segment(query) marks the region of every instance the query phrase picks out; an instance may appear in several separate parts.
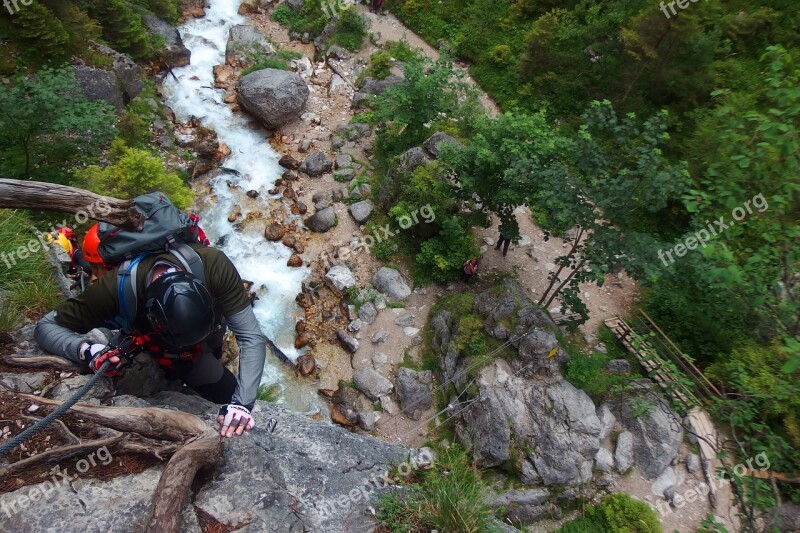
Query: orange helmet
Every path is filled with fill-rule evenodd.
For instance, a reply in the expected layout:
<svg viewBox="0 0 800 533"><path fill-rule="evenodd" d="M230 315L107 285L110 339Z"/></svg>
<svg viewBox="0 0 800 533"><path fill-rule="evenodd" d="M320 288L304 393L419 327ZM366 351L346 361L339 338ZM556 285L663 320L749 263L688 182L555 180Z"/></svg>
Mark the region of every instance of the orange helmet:
<svg viewBox="0 0 800 533"><path fill-rule="evenodd" d="M83 256L85 260L91 263L103 263L105 262L99 252L100 239L98 234L99 228L99 224L95 223L86 233L83 242Z"/></svg>

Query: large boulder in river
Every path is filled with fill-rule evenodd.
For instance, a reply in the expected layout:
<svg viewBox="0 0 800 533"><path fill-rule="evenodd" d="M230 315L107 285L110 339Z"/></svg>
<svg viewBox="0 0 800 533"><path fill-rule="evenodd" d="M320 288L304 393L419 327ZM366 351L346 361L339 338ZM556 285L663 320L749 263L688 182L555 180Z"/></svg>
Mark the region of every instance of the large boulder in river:
<svg viewBox="0 0 800 533"><path fill-rule="evenodd" d="M274 130L296 118L304 107L310 93L307 85L299 75L282 70L269 68L250 73L240 79L237 85L238 101L243 108L258 119L266 128Z"/></svg>
<svg viewBox="0 0 800 533"><path fill-rule="evenodd" d="M152 14L146 13L142 17L150 33L162 38L165 46L163 56L168 66L172 68L185 66L190 63L191 56L191 52L186 48L178 31L174 26Z"/></svg>
<svg viewBox="0 0 800 533"><path fill-rule="evenodd" d="M247 25L236 25L231 28L226 46L225 59L227 64L234 67L244 67L252 64L259 59L268 56L275 55L275 48L259 30L255 26Z"/></svg>
<svg viewBox="0 0 800 533"><path fill-rule="evenodd" d="M374 274L372 282L374 287L379 291L390 298L396 300L403 300L411 294L411 289L408 283L402 275L395 269L387 267L383 267Z"/></svg>
<svg viewBox="0 0 800 533"><path fill-rule="evenodd" d="M201 510L209 521L233 526L242 524L245 516L248 531L351 531L355 523L370 531L378 525L368 509L375 506L383 493L392 490L385 476L394 465L420 457L418 451L391 445L374 438L358 435L336 425L316 422L308 417L259 400L254 411L258 420L278 419L277 428L273 434L257 424L255 429L224 443L212 478L201 484L193 497L180 508L181 531L201 531L197 516ZM83 456L92 458L91 472L104 473L96 478L79 475L71 465L61 471L70 481L42 477L40 482L0 495L0 507L15 511L2 514L3 531L103 531L126 532L136 530L135 524L146 524L152 507L151 502L165 463L157 463L140 473L124 474L108 479L111 454L90 456ZM161 396L156 406L184 410L190 397L174 393L170 396ZM194 411L208 421L211 431L213 404L198 398ZM127 396L121 405L148 407L143 400Z"/></svg>

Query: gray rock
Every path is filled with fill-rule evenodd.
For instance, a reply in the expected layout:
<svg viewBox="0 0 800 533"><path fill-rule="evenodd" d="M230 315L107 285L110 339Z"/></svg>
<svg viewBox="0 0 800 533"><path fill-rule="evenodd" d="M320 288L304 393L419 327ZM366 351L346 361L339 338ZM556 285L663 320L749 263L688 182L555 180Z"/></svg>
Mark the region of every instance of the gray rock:
<svg viewBox="0 0 800 533"><path fill-rule="evenodd" d="M380 417L379 413L374 411L363 411L358 413L359 422L359 426L365 431L370 431L374 430L377 422Z"/></svg>
<svg viewBox="0 0 800 533"><path fill-rule="evenodd" d="M630 362L625 359L615 359L609 361L607 367L609 373L616 374L624 374L622 375L630 374L631 370Z"/></svg>
<svg viewBox="0 0 800 533"><path fill-rule="evenodd" d="M651 485L651 493L656 496L665 498L669 500L670 498L666 495L668 490L674 492L675 487L679 484L679 479L673 468L667 467Z"/></svg>
<svg viewBox="0 0 800 533"><path fill-rule="evenodd" d="M349 154L339 154L335 159L335 169L348 169L352 168L353 164L353 157Z"/></svg>
<svg viewBox="0 0 800 533"><path fill-rule="evenodd" d="M520 533L522 531L504 522L493 516L489 518L490 527L491 526L495 532L495 530L500 533Z"/></svg>
<svg viewBox="0 0 800 533"><path fill-rule="evenodd" d="M400 412L400 409L396 402L389 396L382 396L380 399L380 403L382 408L386 413L390 415L394 415Z"/></svg>
<svg viewBox="0 0 800 533"><path fill-rule="evenodd" d="M458 146L462 146L454 137L442 132L437 132L427 139L423 144L423 146L428 153L433 158L437 158L442 148L445 144L452 144Z"/></svg>
<svg viewBox="0 0 800 533"><path fill-rule="evenodd" d="M596 469L602 472L608 473L612 471L614 466L614 459L612 455L609 451L604 448L600 448L597 453L595 457L595 465Z"/></svg>
<svg viewBox="0 0 800 533"><path fill-rule="evenodd" d="M603 404L598 408L596 413L601 424L601 431L598 437L602 441L610 435L616 423L616 418L613 414L608 404Z"/></svg>
<svg viewBox="0 0 800 533"><path fill-rule="evenodd" d="M424 412L432 407L433 403L432 398L432 387L433 377L431 371L427 371L417 372L411 369L403 367L398 370L395 386L397 393L397 397L404 413L414 420L420 420Z"/></svg>
<svg viewBox="0 0 800 533"><path fill-rule="evenodd" d="M349 211L354 220L360 224L364 223L368 220L372 213L374 208L372 201L367 199L354 203L349 206Z"/></svg>
<svg viewBox="0 0 800 533"><path fill-rule="evenodd" d="M405 335L409 337L413 337L417 335L420 331L420 329L419 328L411 327L406 327L403 329L404 335Z"/></svg>
<svg viewBox="0 0 800 533"><path fill-rule="evenodd" d="M334 172L334 180L342 182L349 182L355 178L355 173L354 169L350 168L344 168L346 169L341 169Z"/></svg>
<svg viewBox="0 0 800 533"><path fill-rule="evenodd" d="M164 54L164 58L168 66L173 68L189 65L191 57L191 52L185 47L181 37L177 29L165 21L149 13L143 14L142 18L149 31L153 34L163 39L165 45Z"/></svg>
<svg viewBox="0 0 800 533"><path fill-rule="evenodd" d="M298 149L299 153L307 153L310 149L313 143L313 141L309 139L304 139L301 143Z"/></svg>
<svg viewBox="0 0 800 533"><path fill-rule="evenodd" d="M259 30L255 26L249 25L237 25L231 27L226 47L225 56L225 60L228 65L244 67L249 66L259 59L266 56L271 56L275 54L275 48Z"/></svg>
<svg viewBox="0 0 800 533"><path fill-rule="evenodd" d="M348 52L343 47L333 44L335 45L330 46L326 52L325 57L337 59L347 59L349 56Z"/></svg>
<svg viewBox="0 0 800 533"><path fill-rule="evenodd" d="M539 505L548 501L550 497L550 493L547 489L541 488L539 489L512 490L499 495L492 501L491 506L495 508L503 507L507 507L513 504L522 505Z"/></svg>
<svg viewBox="0 0 800 533"><path fill-rule="evenodd" d="M340 343L347 352L354 353L358 350L359 346L359 342L354 338L348 335L343 330L339 330L336 335Z"/></svg>
<svg viewBox="0 0 800 533"><path fill-rule="evenodd" d="M312 197L312 201L317 209L319 210L323 209L332 205L333 199L333 194L329 191L317 191Z"/></svg>
<svg viewBox="0 0 800 533"><path fill-rule="evenodd" d="M650 409L647 413L635 416L632 408L627 402L622 406L621 417L623 424L633 435L633 451L635 461L640 471L649 478L654 478L661 474L666 467L671 464L676 457L683 438L683 430L680 424L680 419L668 406L665 400L659 399L660 405Z"/></svg>
<svg viewBox="0 0 800 533"><path fill-rule="evenodd" d="M395 319L394 323L399 326L406 327L413 326L415 320L413 315L403 315Z"/></svg>
<svg viewBox="0 0 800 533"><path fill-rule="evenodd" d="M304 0L286 0L286 4L294 11L299 12L304 4Z"/></svg>
<svg viewBox="0 0 800 533"><path fill-rule="evenodd" d="M326 154L320 151L317 151L310 154L301 164L299 168L300 171L312 177L317 177L332 171L333 167L333 161L331 161L327 158Z"/></svg>
<svg viewBox="0 0 800 533"><path fill-rule="evenodd" d="M519 478L522 483L526 485L537 485L541 484L542 480L541 476L539 475L534 466L529 460L526 459L521 462Z"/></svg>
<svg viewBox="0 0 800 533"><path fill-rule="evenodd" d="M162 466L153 467L137 474L119 476L109 480L81 479L70 463L68 468L59 470L73 480L70 484L59 474L41 483L23 487L13 492L0 494L0 508L7 511L2 514L3 531L80 531L86 533L98 533L112 531L131 531L133 524L143 524L147 522L151 509L151 499L161 474ZM24 509L20 504L22 497L28 498ZM92 509L91 513L86 512L87 507Z"/></svg>
<svg viewBox="0 0 800 533"><path fill-rule="evenodd" d="M384 365L388 363L388 356L384 353L379 352L374 354L373 353L372 360L373 364L378 365Z"/></svg>
<svg viewBox="0 0 800 533"><path fill-rule="evenodd" d="M370 78L366 78L359 92L363 94L372 95L378 95L387 89L396 85L402 82L403 78L396 76L389 76L381 80Z"/></svg>
<svg viewBox="0 0 800 533"><path fill-rule="evenodd" d="M345 140L342 137L334 135L331 139L331 145L333 149L338 149L342 148L345 144Z"/></svg>
<svg viewBox="0 0 800 533"><path fill-rule="evenodd" d="M79 389L91 379L91 375L79 375L64 379L52 389L51 398L58 401L65 401L70 397ZM89 390L82 398L82 401L93 400L98 400L108 398L113 395L113 390L110 379L106 377L101 377Z"/></svg>
<svg viewBox="0 0 800 533"><path fill-rule="evenodd" d="M135 98L140 94L143 89L143 76L142 68L133 61L126 55L98 43L93 43L101 53L112 59L111 69L115 74L118 80L124 95L126 102ZM155 111L158 107L157 102L154 108Z"/></svg>
<svg viewBox="0 0 800 533"><path fill-rule="evenodd" d="M405 172L411 172L419 166L424 164L430 161L421 147L413 147L399 156L399 169Z"/></svg>
<svg viewBox="0 0 800 533"><path fill-rule="evenodd" d="M28 394L32 393L37 390L41 390L47 379L47 373L41 372L34 372L30 373L0 373L0 390L8 389L17 391Z"/></svg>
<svg viewBox="0 0 800 533"><path fill-rule="evenodd" d="M352 320L348 326L348 331L355 333L360 331L363 326L363 324L361 320L357 318L353 320Z"/></svg>
<svg viewBox="0 0 800 533"><path fill-rule="evenodd" d="M185 394L181 392L173 391L163 391L147 398L147 400L152 406L189 413L204 418L217 413L219 408L217 405L199 396Z"/></svg>
<svg viewBox="0 0 800 533"><path fill-rule="evenodd" d="M379 400L380 397L385 396L391 393L393 389L392 382L382 376L374 370L368 367L364 367L355 371L353 375L353 379L356 389L360 391L373 400Z"/></svg>
<svg viewBox="0 0 800 533"><path fill-rule="evenodd" d="M621 433L618 437L614 456L618 473L624 474L633 464L633 436L630 432L626 431Z"/></svg>
<svg viewBox="0 0 800 533"><path fill-rule="evenodd" d="M315 232L322 233L326 232L336 224L336 215L334 210L332 207L328 207L317 212L312 216L305 219L304 224L311 230Z"/></svg>
<svg viewBox="0 0 800 533"><path fill-rule="evenodd" d="M423 340L422 336L418 335L414 335L412 338L411 343L412 346L418 346L422 344Z"/></svg>
<svg viewBox="0 0 800 533"><path fill-rule="evenodd" d="M370 325L376 320L378 312L375 306L372 302L368 302L363 304L359 310L358 313L359 318L366 324Z"/></svg>
<svg viewBox="0 0 800 533"><path fill-rule="evenodd" d="M297 117L304 107L310 92L302 77L296 74L277 69L263 69L246 75L240 79L237 85L238 100L242 108L254 116L268 129L274 130Z"/></svg>
<svg viewBox="0 0 800 533"><path fill-rule="evenodd" d="M548 503L550 496L549 492L545 489L529 489L525 490L512 490L501 495L492 502L491 506L495 508L504 508L506 519L513 523L521 526L535 522L553 513L552 505Z"/></svg>
<svg viewBox="0 0 800 533"><path fill-rule="evenodd" d="M325 276L326 282L333 291L340 295L344 294L349 288L356 286L357 282L351 270L346 265L335 265L329 269Z"/></svg>
<svg viewBox="0 0 800 533"><path fill-rule="evenodd" d="M380 292L392 299L399 300L405 300L411 293L411 288L403 277L400 272L394 269L386 267L382 267L373 277L372 282L373 286Z"/></svg>
<svg viewBox="0 0 800 533"><path fill-rule="evenodd" d="M119 110L125 108L125 98L119 81L113 72L82 65L71 66L78 86L88 102L104 101L110 104Z"/></svg>
<svg viewBox="0 0 800 533"><path fill-rule="evenodd" d="M389 337L389 333L385 331L379 331L375 333L372 335L371 340L374 344L382 343L380 342L385 342L388 338Z"/></svg>
<svg viewBox="0 0 800 533"><path fill-rule="evenodd" d="M121 395L129 394L144 397L148 397L165 390L181 390L181 384L179 380L170 381L166 377L164 372L150 356L140 355L133 361L117 379L115 383L116 394Z"/></svg>
<svg viewBox="0 0 800 533"><path fill-rule="evenodd" d="M357 109L369 105L370 103L375 97L372 95L360 92L356 92L353 96L352 101L352 108Z"/></svg>
<svg viewBox="0 0 800 533"><path fill-rule="evenodd" d="M687 456L686 463L686 468L689 473L695 473L699 471L701 467L700 457L696 453L691 453Z"/></svg>

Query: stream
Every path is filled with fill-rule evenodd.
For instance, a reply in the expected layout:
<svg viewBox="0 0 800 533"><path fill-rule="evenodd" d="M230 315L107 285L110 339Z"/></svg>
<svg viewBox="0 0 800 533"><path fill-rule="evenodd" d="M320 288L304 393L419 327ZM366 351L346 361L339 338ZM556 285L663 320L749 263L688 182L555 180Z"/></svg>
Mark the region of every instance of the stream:
<svg viewBox="0 0 800 533"><path fill-rule="evenodd" d="M284 170L277 164L280 156L268 143L266 131L259 128L244 114L234 114L222 100L226 91L214 88L213 66L225 63L225 50L230 27L246 23L246 18L238 14L239 0L209 0L205 18L194 20L178 28L185 45L191 52L191 65L173 69L175 77L169 75L164 79L163 92L166 105L170 106L179 120L186 123L193 116L205 127L216 131L219 141L228 145L232 153L219 165L227 169L209 182L213 194L208 194L204 186L193 184L196 199L194 208L211 242L231 259L244 279L252 281L259 299L255 302L254 311L264 333L293 361L302 354L294 348L295 322L302 312L294 299L309 272L307 268L292 268L285 265L292 251L279 242L273 243L263 237L264 220L246 224L238 231L227 219L234 206L240 206L245 221L249 212L269 210L268 200L280 197L267 194ZM293 411L306 412L327 409L317 395L317 388L311 380L295 377L293 367L268 354L262 381L266 385L279 384L281 391L278 402ZM245 193L255 189L259 194L255 200L249 199Z"/></svg>

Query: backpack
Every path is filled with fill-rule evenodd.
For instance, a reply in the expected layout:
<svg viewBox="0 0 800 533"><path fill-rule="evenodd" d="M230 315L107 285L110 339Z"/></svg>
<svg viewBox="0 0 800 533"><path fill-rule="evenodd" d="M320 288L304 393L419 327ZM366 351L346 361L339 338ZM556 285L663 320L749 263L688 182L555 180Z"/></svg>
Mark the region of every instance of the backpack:
<svg viewBox="0 0 800 533"><path fill-rule="evenodd" d="M170 252L186 271L191 273L205 284L205 279L203 264L198 254L186 243L199 243L206 246L210 244L199 224L199 218L194 215L188 215L177 209L163 193L155 192L134 198L134 207L145 216L142 232L129 231L104 222L99 224L98 233L100 240L99 253L107 263L121 262L117 271L117 285L120 315L115 319L123 329L132 329L136 317L138 298L136 287L137 271L140 261L152 253Z"/></svg>

